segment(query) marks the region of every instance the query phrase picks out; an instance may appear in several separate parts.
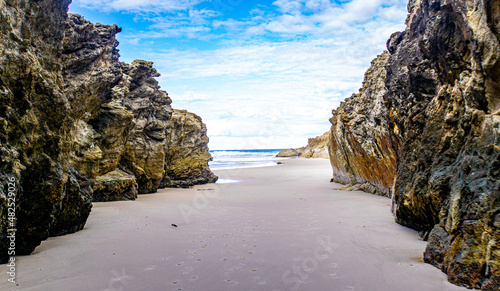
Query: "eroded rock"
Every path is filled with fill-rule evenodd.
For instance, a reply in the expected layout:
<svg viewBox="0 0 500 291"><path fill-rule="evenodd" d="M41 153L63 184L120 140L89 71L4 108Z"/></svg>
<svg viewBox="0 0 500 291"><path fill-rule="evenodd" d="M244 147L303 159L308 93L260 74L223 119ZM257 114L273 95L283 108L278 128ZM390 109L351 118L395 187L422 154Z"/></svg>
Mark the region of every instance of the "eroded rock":
<svg viewBox="0 0 500 291"><path fill-rule="evenodd" d="M68 134L73 126L71 115L71 104L64 92L61 59L62 45L66 23L68 1L56 0L26 1L0 1L0 136L0 212L2 216L0 223L0 259L3 263L8 259L7 229L16 228L16 255L30 254L39 243L50 235L57 235L75 231L82 228L91 207L89 196L92 190L86 184L85 178L69 168L69 157L71 146L71 141ZM12 226L7 218L8 210L6 197L8 189L8 180L15 178L16 207L16 219Z"/></svg>
<svg viewBox="0 0 500 291"><path fill-rule="evenodd" d="M294 157L298 156L308 158L323 158L328 159L329 157L328 148L328 144L330 140L330 132L327 132L322 135L312 138L308 138L308 145L306 146L294 149L287 149L280 151L277 155L277 157Z"/></svg>
<svg viewBox="0 0 500 291"><path fill-rule="evenodd" d="M98 176L95 180L95 184L93 186L94 193L93 197L93 201L98 202L116 201L129 200L136 200L138 193L138 186L135 177L132 173L128 173L121 169L117 169L102 176Z"/></svg>
<svg viewBox="0 0 500 291"><path fill-rule="evenodd" d="M134 198L137 193L154 193L165 173L166 134L170 129L171 103L166 92L160 90L155 78L158 74L150 62L136 61L131 64L119 63L116 36L121 29L115 25L110 26L90 23L78 15L67 15L68 0L46 0L34 1L20 0L16 1L0 1L0 212L0 262L8 260L8 229L16 228L16 255L29 255L40 242L50 236L67 234L82 229L90 212L93 193L92 185L96 186L98 199L106 200ZM9 220L8 197L9 193L15 193L15 219ZM119 167L128 168L136 177L128 176L115 169ZM97 187L92 181L98 176Z"/></svg>
<svg viewBox="0 0 500 291"><path fill-rule="evenodd" d="M118 86L124 91L123 106L133 113L134 117L133 126L126 140L125 149L124 153L121 158L121 163L136 176L139 194L156 192L165 173L165 159L166 133L170 125L170 119L173 111L170 106L171 100L165 91L159 90L158 82L153 78L160 75L152 66L152 62L137 60L129 65L122 63L124 74L126 75Z"/></svg>
<svg viewBox="0 0 500 291"><path fill-rule="evenodd" d="M399 150L399 140L391 136L389 120L389 110L384 103L386 71L385 67L389 58L389 53L385 52L372 61L371 67L367 70L362 87L359 92L346 99L333 113L331 133L329 148L330 159L333 170L333 181L349 185L349 189L361 190L380 195L390 197L397 166L397 154Z"/></svg>
<svg viewBox="0 0 500 291"><path fill-rule="evenodd" d="M298 157L301 152L302 148L295 149L291 148L292 149L285 149L281 151L277 154L277 157Z"/></svg>
<svg viewBox="0 0 500 291"><path fill-rule="evenodd" d="M174 110L171 120L172 124L167 135L165 174L162 180L160 187L188 187L196 185L216 182L217 176L209 169L208 162L212 160L212 157L208 150L208 139L206 126L198 115L182 110Z"/></svg>
<svg viewBox="0 0 500 291"><path fill-rule="evenodd" d="M330 139L330 132L327 132L322 135L312 138L311 137L308 141L308 145L304 148L301 151L300 157L311 158L321 158L328 159L329 157L328 143Z"/></svg>
<svg viewBox="0 0 500 291"><path fill-rule="evenodd" d="M384 91L382 103L386 109L376 113L377 117L388 124L382 129L389 134L380 140L376 131L368 127L362 140L373 140L382 150L387 143L393 147L397 169L393 175L388 175L393 181L393 210L397 222L420 231L425 235L429 233L429 241L424 257L426 262L433 264L448 274L451 282L471 288L481 288L485 290L495 290L499 288L500 277L498 240L500 188L499 168L500 162L500 42L500 1L413 0L408 4L409 13L406 31L393 34L387 44L390 55L385 64L385 77L373 76L375 83L386 79L374 94ZM348 133L364 126L352 123L360 117L360 113L351 114L337 110L334 119L332 143L353 145L352 139ZM361 167L355 164L360 159L337 151L332 158L334 172L340 169L338 176L347 183L352 179L351 174ZM345 103L352 103L352 110L361 111L368 108L360 96ZM370 153L370 147L361 145L358 152L367 152L372 161L369 166L377 165L376 155ZM335 133L341 122L352 127ZM381 158L393 158L382 151ZM340 109L346 109L348 105L341 105Z"/></svg>

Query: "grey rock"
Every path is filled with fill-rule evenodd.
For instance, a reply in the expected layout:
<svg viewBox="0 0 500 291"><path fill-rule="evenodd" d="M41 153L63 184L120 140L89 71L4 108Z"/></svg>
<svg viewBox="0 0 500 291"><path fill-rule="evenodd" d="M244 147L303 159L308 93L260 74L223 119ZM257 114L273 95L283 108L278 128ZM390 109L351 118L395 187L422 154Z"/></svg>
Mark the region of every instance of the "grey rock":
<svg viewBox="0 0 500 291"><path fill-rule="evenodd" d="M430 239L423 259L448 273L450 282L472 288L496 291L500 286L500 251L498 245L499 238L500 181L499 177L500 151L500 1L412 0L408 6L410 13L406 21L407 27L404 32L393 34L387 44L390 55L385 64L385 75L373 76L372 82L382 82L382 86L373 93L382 92L384 109L377 112L376 117L387 123L382 127L366 127L366 133L355 143L349 133L362 128L367 119L359 117L372 106L364 106L360 95L346 102L352 105L341 105L333 119L332 142L338 151L331 151L334 176L346 183L351 183L353 174L359 166L352 166L362 159L348 152L358 143L357 153L366 152L373 166L377 167L377 158L394 158L397 171L387 173L394 183L380 183L392 190L393 212L398 223L418 230ZM362 144L366 139L382 149L391 144L391 154L376 155L368 146ZM340 122L351 125L348 130L338 131ZM377 139L380 132L389 133L382 139ZM364 123L354 124L355 119L361 119Z"/></svg>

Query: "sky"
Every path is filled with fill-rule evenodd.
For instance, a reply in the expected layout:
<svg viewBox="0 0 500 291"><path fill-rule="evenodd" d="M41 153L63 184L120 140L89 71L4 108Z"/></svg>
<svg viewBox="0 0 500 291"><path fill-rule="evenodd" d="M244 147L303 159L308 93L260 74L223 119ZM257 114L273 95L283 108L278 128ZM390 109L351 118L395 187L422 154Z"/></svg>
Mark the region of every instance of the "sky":
<svg viewBox="0 0 500 291"><path fill-rule="evenodd" d="M305 146L308 139L322 134L330 128L331 111L361 87L364 74L371 61L386 48L386 41L392 33L404 29L407 0L278 0L274 1L256 0L73 0L69 12L83 15L87 20L104 24L116 24L124 29L117 36L122 61L131 62L136 59L154 60L154 66L161 75L157 80L173 101L172 108L185 109L200 115L207 126L210 150L235 149L278 149Z"/></svg>

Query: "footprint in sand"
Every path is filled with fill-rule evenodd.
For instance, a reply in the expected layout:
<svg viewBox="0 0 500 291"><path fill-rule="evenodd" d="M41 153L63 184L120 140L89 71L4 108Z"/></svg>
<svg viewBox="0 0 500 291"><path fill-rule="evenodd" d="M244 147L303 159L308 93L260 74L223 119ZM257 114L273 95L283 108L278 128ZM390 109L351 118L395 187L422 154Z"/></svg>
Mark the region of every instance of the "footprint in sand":
<svg viewBox="0 0 500 291"><path fill-rule="evenodd" d="M225 282L230 284L234 286L239 285L239 282L234 280L228 279L226 279Z"/></svg>

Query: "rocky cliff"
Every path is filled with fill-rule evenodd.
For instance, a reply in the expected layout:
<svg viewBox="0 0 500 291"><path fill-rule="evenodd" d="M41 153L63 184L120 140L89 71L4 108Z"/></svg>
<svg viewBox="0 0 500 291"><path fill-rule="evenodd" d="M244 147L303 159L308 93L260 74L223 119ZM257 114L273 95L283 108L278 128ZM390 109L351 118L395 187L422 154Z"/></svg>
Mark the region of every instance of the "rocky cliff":
<svg viewBox="0 0 500 291"><path fill-rule="evenodd" d="M216 182L217 178L209 169L208 162L212 160L212 157L208 150L208 144L207 129L201 118L195 114L182 110L174 110L171 121L170 131L167 135L165 171L165 175L161 182L160 187L189 187L194 185L210 183Z"/></svg>
<svg viewBox="0 0 500 291"><path fill-rule="evenodd" d="M307 146L295 149L285 149L278 153L277 157L291 157L300 155L300 157L311 158L322 158L329 159L328 146L330 132L323 133L323 135L308 139L308 144Z"/></svg>
<svg viewBox="0 0 500 291"><path fill-rule="evenodd" d="M30 254L38 244L49 236L61 235L82 229L91 210L92 200L100 201L135 199L138 193L154 193L165 176L165 169L170 161L167 157L167 142L176 139L170 134L178 134L180 139L188 140L186 132L171 130L172 110L167 92L161 91L155 78L158 74L150 62L138 60L130 64L120 62L115 35L122 30L118 27L91 23L77 15L67 15L69 1L59 0L21 1L0 1L0 215L0 261L6 262L10 230L16 228L16 255ZM192 147L178 148L179 155L187 157L190 153L208 151L205 128L191 140ZM211 173L207 166L202 172L198 167L192 171L190 178L206 182ZM187 172L186 166L178 171ZM200 118L198 126L204 128ZM175 167L169 166L170 171L175 171ZM189 165L195 164L194 158Z"/></svg>
<svg viewBox="0 0 500 291"><path fill-rule="evenodd" d="M166 92L161 90L155 78L160 75L153 67L151 62L137 60L130 64L119 62L116 34L122 30L115 25L92 24L79 15L69 15L63 46L63 58L66 93L74 107L73 116L76 121L71 137L75 140L70 162L72 166L91 179L115 170L120 164L133 173L137 180L138 193L151 193L156 191L164 174L166 136L172 114L171 101Z"/></svg>
<svg viewBox="0 0 500 291"><path fill-rule="evenodd" d="M373 193L390 197L390 190L393 184L397 165L396 159L399 148L399 139L390 137L389 110L384 104L386 71L385 67L389 58L389 53L385 52L372 61L371 67L367 70L362 87L359 92L346 99L337 109L333 111L331 134L329 145L330 160L333 168L333 181L346 184L353 189L358 189Z"/></svg>
<svg viewBox="0 0 500 291"><path fill-rule="evenodd" d="M0 148L0 212L2 216L0 223L0 261L5 262L7 258L8 242L7 235L13 233L6 230L16 228L15 255L30 254L41 241L51 235L58 235L82 229L91 208L92 191L86 178L69 167L69 159L72 141L70 135L73 125L71 100L65 93L61 59L67 11L68 1L42 0L44 1L0 1ZM15 215L15 219L7 220L9 213L14 214L14 208L9 206L11 195L15 193Z"/></svg>
<svg viewBox="0 0 500 291"><path fill-rule="evenodd" d="M332 120L332 163L337 180L351 184L353 173L365 173L362 163L369 158L374 167L388 167L381 176L371 172L361 178L369 177L386 190L392 190L393 210L397 222L420 231L429 242L423 258L447 273L451 282L473 288L488 290L498 289L500 285L499 213L500 203L500 1L412 0L408 6L407 30L393 35L388 42L389 56L379 73L370 77L372 83L380 82L381 86L374 91L368 102L359 95L341 105ZM366 133L354 141L350 132L363 128L368 121L364 112L377 111L378 125L366 127ZM371 109L374 102L384 106L378 110ZM370 146L364 146L365 139L370 141ZM364 88L370 88L365 79ZM353 123L358 118L362 123ZM373 148L381 149L374 153Z"/></svg>
<svg viewBox="0 0 500 291"><path fill-rule="evenodd" d="M166 138L167 132L171 125L170 119L173 111L170 105L171 101L166 92L159 89L158 83L153 77L160 76L152 66L152 62L139 61L135 60L131 65L123 65L125 77L119 85L123 98L122 102L123 106L133 113L134 117L132 129L126 140L125 149L124 153L121 158L121 163L134 174L137 179L139 194L156 192L165 173Z"/></svg>
<svg viewBox="0 0 500 291"><path fill-rule="evenodd" d="M111 26L91 23L78 15L69 15L63 43L62 60L65 91L72 105L72 116L75 121L72 134L73 144L70 161L72 166L90 179L114 170L118 166L127 137L132 127L134 115L122 105L123 96L117 94L115 88L122 82L124 75L117 48L118 44L115 35L122 30L115 25Z"/></svg>

